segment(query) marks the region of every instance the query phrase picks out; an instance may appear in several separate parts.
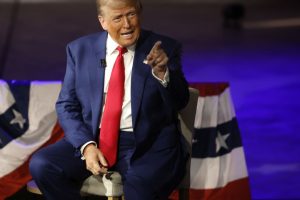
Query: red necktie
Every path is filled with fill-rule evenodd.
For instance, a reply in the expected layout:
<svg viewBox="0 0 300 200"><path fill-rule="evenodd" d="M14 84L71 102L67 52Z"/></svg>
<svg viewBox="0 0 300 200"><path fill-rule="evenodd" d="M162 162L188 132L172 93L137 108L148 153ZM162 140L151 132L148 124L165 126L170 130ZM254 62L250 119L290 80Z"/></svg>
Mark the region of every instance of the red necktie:
<svg viewBox="0 0 300 200"><path fill-rule="evenodd" d="M118 143L118 139L120 127L120 121L122 110L122 106L124 94L124 88L125 72L124 65L123 54L127 52L127 48L119 47L117 49L119 52L113 68L109 82L104 111L102 117L100 133L99 142L99 147L101 151L106 159L108 163L108 167L112 167L116 162Z"/></svg>

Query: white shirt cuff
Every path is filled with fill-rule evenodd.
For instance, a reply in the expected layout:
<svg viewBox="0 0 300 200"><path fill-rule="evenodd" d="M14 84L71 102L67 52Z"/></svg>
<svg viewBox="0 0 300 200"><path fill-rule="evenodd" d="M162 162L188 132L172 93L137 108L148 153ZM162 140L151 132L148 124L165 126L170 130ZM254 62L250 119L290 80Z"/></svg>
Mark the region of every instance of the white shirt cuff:
<svg viewBox="0 0 300 200"><path fill-rule="evenodd" d="M159 78L154 74L154 70L152 70L152 74L154 77L155 78L165 87L167 87L167 86L169 82L169 70L167 67L163 80Z"/></svg>
<svg viewBox="0 0 300 200"><path fill-rule="evenodd" d="M93 141L90 141L81 146L80 151L82 156L81 157L82 160L85 160L85 158L83 154L84 150L86 146L92 143L93 144L97 147L97 143Z"/></svg>

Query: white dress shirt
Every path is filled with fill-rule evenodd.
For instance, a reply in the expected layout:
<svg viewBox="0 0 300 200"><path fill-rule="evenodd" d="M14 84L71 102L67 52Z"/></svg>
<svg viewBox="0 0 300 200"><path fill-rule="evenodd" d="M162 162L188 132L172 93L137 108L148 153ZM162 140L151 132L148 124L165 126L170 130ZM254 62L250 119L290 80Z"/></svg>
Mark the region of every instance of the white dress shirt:
<svg viewBox="0 0 300 200"><path fill-rule="evenodd" d="M120 125L120 130L125 131L133 131L132 125L131 106L131 80L133 63L134 57L135 45L132 45L134 46L127 47L127 52L123 54L124 63L125 69L125 74L124 93L124 97L122 107L122 111ZM106 98L106 96L108 89L109 82L114 64L119 53L120 52L116 49L119 45L108 35L106 46L106 66L105 70L104 87L104 101ZM105 104L104 102L103 111L104 111ZM101 128L101 124L100 122L100 126Z"/></svg>

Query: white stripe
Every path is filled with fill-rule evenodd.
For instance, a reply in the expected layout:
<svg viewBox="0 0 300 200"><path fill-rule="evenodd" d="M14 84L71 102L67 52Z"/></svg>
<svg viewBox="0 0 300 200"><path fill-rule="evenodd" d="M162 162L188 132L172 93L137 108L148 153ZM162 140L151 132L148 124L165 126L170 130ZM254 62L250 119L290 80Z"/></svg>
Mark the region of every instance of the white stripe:
<svg viewBox="0 0 300 200"><path fill-rule="evenodd" d="M196 114L195 119L194 127L196 128L215 127L217 126L218 100L219 96L209 96L207 97L199 97L198 101Z"/></svg>
<svg viewBox="0 0 300 200"><path fill-rule="evenodd" d="M231 120L235 117L235 113L233 105L230 94L230 89L228 88L224 90L224 92L219 95L203 97L198 97L197 111L196 113L194 127L199 129L202 128L206 128L215 127L220 124L227 122Z"/></svg>
<svg viewBox="0 0 300 200"><path fill-rule="evenodd" d="M239 147L234 150L228 154L219 157L213 158L207 158L203 159L193 158L191 160L191 172L190 170L191 178L191 189L211 189L223 187L229 183L233 181L248 177L246 165L243 148Z"/></svg>
<svg viewBox="0 0 300 200"><path fill-rule="evenodd" d="M232 102L230 91L230 89L228 88L219 96L218 109L218 122L217 120L218 125L227 122L231 121L236 115L235 113L234 106Z"/></svg>
<svg viewBox="0 0 300 200"><path fill-rule="evenodd" d="M15 103L15 100L13 96L10 91L8 84L5 81L1 80L0 81L0 114L3 114L8 109Z"/></svg>
<svg viewBox="0 0 300 200"><path fill-rule="evenodd" d="M24 163L32 153L46 142L50 138L51 134L53 128L56 123L57 119L55 111L55 103L57 99L60 88L60 83L56 82L43 82L43 84L39 82L32 82L30 90L30 97L28 117L30 126L28 130L20 137L7 144L4 148L0 150L0 161L1 165L0 172L0 178L11 172Z"/></svg>

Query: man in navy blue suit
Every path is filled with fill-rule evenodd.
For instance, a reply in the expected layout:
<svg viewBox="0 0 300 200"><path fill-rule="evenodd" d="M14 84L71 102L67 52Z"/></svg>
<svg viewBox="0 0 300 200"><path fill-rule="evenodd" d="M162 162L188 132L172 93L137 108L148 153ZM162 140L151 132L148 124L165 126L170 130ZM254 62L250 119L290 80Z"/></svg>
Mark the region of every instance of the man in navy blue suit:
<svg viewBox="0 0 300 200"><path fill-rule="evenodd" d="M67 68L62 88L56 106L59 121L65 133L65 138L37 152L32 158L30 164L30 171L37 184L47 199L81 199L79 191L83 181L90 175L104 174L109 170L119 171L122 176L124 187L125 200L144 200L165 199L180 182L184 175L187 156L183 137L180 131L178 116L178 111L187 104L189 96L187 82L184 77L181 67L181 45L171 38L141 29L140 18L142 7L139 0L97 0L97 4L100 24L105 31L80 38L70 43L67 47ZM103 122L109 83L115 61L118 56L118 48L126 48L121 55L125 70L124 87L118 131L116 163L110 164L108 160L108 156L103 153L102 145L98 142L102 133L100 128L105 126Z"/></svg>

